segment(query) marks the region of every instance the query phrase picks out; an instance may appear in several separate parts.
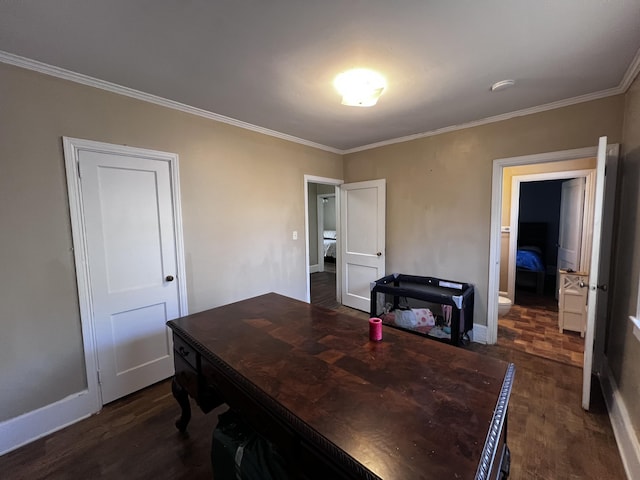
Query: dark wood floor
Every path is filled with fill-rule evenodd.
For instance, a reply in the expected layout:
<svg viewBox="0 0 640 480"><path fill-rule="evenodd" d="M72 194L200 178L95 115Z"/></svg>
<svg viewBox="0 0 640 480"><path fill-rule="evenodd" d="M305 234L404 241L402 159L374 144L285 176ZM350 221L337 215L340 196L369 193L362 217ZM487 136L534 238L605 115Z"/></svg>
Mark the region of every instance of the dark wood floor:
<svg viewBox="0 0 640 480"><path fill-rule="evenodd" d="M218 410L205 416L196 408L186 436L181 435L172 424L180 411L170 393L170 381L165 381L105 406L101 413L0 457L0 479L44 479L212 479L209 456L212 432L216 423ZM596 409L588 414L580 408L581 382L581 369L500 345L492 346L473 344L467 348L515 363L517 372L509 408L509 444L512 455L511 480L538 479L625 479L624 472L607 415L599 395L595 396ZM335 285L331 287L331 279L313 274L312 285L324 284L324 288L333 288L333 294L312 288L312 299L324 298L322 304L366 319L369 315L338 305L335 301ZM425 339L425 346L432 340Z"/></svg>
<svg viewBox="0 0 640 480"><path fill-rule="evenodd" d="M506 316L498 319L498 344L511 348L578 367L582 367L584 359L584 340L579 333L566 330L561 334L558 328L558 304L553 296L543 296L525 291L519 291L516 296L516 302Z"/></svg>
<svg viewBox="0 0 640 480"><path fill-rule="evenodd" d="M154 480L173 479L211 479L210 448L212 433L217 421L217 413L223 411L222 407L205 416L196 406L186 435L180 434L173 424L179 414L179 408L171 393L171 383L167 380L105 406L100 413L12 452L0 457L0 479L36 480L45 479L81 480L90 479Z"/></svg>

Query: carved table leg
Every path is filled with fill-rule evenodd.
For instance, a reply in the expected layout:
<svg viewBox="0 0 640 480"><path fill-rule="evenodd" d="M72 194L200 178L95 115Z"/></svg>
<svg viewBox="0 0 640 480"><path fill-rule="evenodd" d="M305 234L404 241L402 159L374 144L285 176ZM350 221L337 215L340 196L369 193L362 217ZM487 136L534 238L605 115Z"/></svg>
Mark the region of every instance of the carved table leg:
<svg viewBox="0 0 640 480"><path fill-rule="evenodd" d="M172 394L177 401L181 408L181 416L175 423L176 428L181 432L184 433L191 418L191 409L190 402L187 391L178 383L174 377L172 381Z"/></svg>

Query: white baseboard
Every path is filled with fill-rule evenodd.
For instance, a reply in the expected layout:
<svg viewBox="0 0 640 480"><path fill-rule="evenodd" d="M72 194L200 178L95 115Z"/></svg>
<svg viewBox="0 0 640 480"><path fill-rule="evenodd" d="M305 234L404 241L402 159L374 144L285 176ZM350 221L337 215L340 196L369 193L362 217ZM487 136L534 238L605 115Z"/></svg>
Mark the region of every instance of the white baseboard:
<svg viewBox="0 0 640 480"><path fill-rule="evenodd" d="M484 325L474 324L472 332L472 341L475 342L485 344L487 343L487 326Z"/></svg>
<svg viewBox="0 0 640 480"><path fill-rule="evenodd" d="M46 406L0 423L0 456L90 416L92 414L97 412L100 408L95 398L87 390L72 395Z"/></svg>
<svg viewBox="0 0 640 480"><path fill-rule="evenodd" d="M640 442L634 430L624 401L619 391L614 377L610 369L607 359L605 356L604 363L603 373L600 378L603 392L603 394L618 447L627 476L629 480L640 479Z"/></svg>
<svg viewBox="0 0 640 480"><path fill-rule="evenodd" d="M320 271L319 266L318 264L314 264L316 265L311 265L309 266L309 270L310 274L319 272Z"/></svg>

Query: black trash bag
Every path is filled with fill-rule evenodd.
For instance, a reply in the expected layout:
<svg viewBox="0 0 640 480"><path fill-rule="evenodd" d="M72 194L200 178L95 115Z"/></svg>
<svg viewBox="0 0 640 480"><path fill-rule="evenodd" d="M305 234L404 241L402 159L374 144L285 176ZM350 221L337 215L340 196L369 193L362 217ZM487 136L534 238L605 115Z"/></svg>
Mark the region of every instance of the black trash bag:
<svg viewBox="0 0 640 480"><path fill-rule="evenodd" d="M284 460L272 443L251 429L239 414L231 409L218 416L218 424L213 433L211 457L214 480L288 480L289 478Z"/></svg>

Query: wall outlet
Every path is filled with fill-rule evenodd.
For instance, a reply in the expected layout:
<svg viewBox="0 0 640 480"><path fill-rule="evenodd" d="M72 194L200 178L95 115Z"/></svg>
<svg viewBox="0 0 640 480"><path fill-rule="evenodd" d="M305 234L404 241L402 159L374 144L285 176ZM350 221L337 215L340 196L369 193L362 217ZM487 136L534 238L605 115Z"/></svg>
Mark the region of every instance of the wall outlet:
<svg viewBox="0 0 640 480"><path fill-rule="evenodd" d="M297 231L293 231L292 235L292 239L295 240L299 239L298 238L298 233Z"/></svg>

